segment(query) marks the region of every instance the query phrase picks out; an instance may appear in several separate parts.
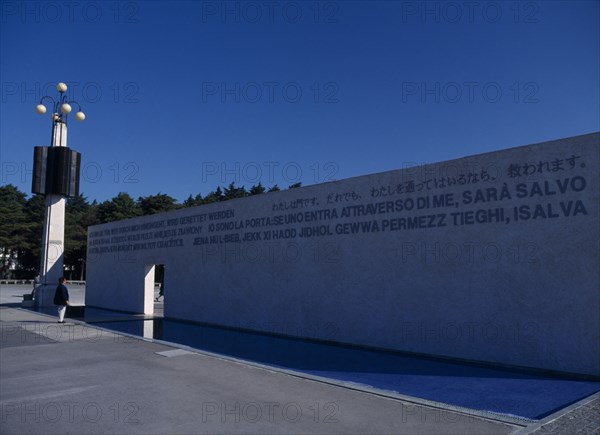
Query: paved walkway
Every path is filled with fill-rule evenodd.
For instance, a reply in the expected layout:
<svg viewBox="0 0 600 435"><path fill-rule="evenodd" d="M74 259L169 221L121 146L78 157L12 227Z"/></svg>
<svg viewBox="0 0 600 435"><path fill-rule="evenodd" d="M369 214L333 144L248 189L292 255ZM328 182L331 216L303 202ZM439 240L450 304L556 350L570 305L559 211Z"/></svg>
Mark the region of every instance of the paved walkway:
<svg viewBox="0 0 600 435"><path fill-rule="evenodd" d="M491 420L466 412L419 404L310 380L242 362L120 334L77 321L59 325L52 316L0 305L0 434L81 434L104 433L184 434L199 433L224 434L419 434L451 434L600 433L600 393L536 423L530 424Z"/></svg>
<svg viewBox="0 0 600 435"><path fill-rule="evenodd" d="M442 409L424 406L300 378L271 370L114 333L77 322L58 325L50 316L13 308L0 307L0 433L5 434L36 433L41 434L142 433L147 434L204 433L227 434L309 434L393 434L408 433L447 434L508 434L518 426Z"/></svg>
<svg viewBox="0 0 600 435"><path fill-rule="evenodd" d="M557 415L543 420L539 423L528 427L518 433L541 435L554 434L558 435L571 434L600 434L600 394L596 394L591 397L563 410Z"/></svg>

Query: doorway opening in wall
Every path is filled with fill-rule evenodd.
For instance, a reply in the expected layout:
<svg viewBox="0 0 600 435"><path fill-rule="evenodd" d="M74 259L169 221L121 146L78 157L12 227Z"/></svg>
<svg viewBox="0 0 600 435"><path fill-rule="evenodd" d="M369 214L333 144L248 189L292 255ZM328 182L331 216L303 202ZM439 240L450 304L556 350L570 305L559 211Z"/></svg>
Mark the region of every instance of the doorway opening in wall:
<svg viewBox="0 0 600 435"><path fill-rule="evenodd" d="M153 315L156 317L160 317L164 316L165 292L165 268L164 264L152 264L146 266L145 285L145 314Z"/></svg>

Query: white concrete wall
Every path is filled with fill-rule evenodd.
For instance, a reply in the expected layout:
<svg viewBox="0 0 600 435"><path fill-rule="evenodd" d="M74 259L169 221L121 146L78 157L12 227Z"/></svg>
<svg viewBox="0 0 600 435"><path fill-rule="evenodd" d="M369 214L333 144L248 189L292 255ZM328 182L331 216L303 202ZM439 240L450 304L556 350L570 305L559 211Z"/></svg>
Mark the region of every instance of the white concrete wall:
<svg viewBox="0 0 600 435"><path fill-rule="evenodd" d="M489 153L421 167L392 171L101 225L89 228L86 305L137 312L144 312L144 275L147 264L165 264L165 313L168 317L397 350L600 376L599 158L600 137L598 133ZM249 227L251 219L272 218L324 210L315 222ZM304 227L318 226L331 233L308 238L298 236ZM375 205L378 214L354 216L355 206ZM405 229L399 219L421 217L420 228ZM400 211L400 200L422 205L428 201L429 207ZM359 226L375 222L380 230L367 232ZM231 225L238 228L219 231L214 225ZM257 231L261 240L244 239ZM353 224L359 223L358 232L349 235ZM213 221L210 216L215 211L224 213ZM432 204L443 196L449 203ZM277 233L290 238L273 239ZM415 192L405 192L413 183ZM151 223L157 228L141 228Z"/></svg>

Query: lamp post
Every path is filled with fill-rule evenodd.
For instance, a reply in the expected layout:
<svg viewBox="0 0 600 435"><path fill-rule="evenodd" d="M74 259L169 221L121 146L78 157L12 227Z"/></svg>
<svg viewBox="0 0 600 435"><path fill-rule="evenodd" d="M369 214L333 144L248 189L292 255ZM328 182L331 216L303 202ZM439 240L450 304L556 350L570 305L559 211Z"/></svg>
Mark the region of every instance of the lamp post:
<svg viewBox="0 0 600 435"><path fill-rule="evenodd" d="M61 82L56 87L59 94L57 99L47 96L42 97L36 108L37 113L43 115L47 110L44 102L49 101L52 105L52 131L50 147L34 147L34 156L32 192L45 195L45 215L44 219L41 249L40 276L40 284L35 291L35 303L37 307L53 305L53 298L58 278L63 276L65 211L66 197L79 195L79 189L80 153L67 148L67 121L73 105L77 106L78 110L75 114L75 120L82 121L86 118L79 103L68 100L66 95L67 85Z"/></svg>

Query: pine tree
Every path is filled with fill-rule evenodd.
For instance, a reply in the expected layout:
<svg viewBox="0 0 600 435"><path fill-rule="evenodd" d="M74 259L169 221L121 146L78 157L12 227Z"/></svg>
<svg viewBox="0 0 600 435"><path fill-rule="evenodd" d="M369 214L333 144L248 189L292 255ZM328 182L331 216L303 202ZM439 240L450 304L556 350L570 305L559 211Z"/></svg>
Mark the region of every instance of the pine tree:
<svg viewBox="0 0 600 435"><path fill-rule="evenodd" d="M97 216L101 223L105 223L139 216L143 213L138 205L128 193L120 192L118 195L110 200L104 201L97 206Z"/></svg>
<svg viewBox="0 0 600 435"><path fill-rule="evenodd" d="M260 181L258 184L259 185L254 185L250 188L249 195L255 195L265 193L266 190L264 186L263 187Z"/></svg>
<svg viewBox="0 0 600 435"><path fill-rule="evenodd" d="M138 200L139 207L141 211L144 216L177 209L179 207L176 200L172 197L168 195L159 193L157 194L144 197L140 197Z"/></svg>

